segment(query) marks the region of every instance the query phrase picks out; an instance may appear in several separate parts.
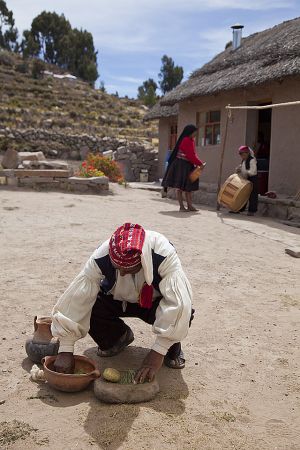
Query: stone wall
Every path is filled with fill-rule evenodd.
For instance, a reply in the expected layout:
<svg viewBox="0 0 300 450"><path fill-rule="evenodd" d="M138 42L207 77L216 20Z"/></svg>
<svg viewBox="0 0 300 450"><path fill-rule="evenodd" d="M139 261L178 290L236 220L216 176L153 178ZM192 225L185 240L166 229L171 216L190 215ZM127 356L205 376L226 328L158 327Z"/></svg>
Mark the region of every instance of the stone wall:
<svg viewBox="0 0 300 450"><path fill-rule="evenodd" d="M139 176L141 169L147 169L149 174L149 181L153 181L157 179L158 160L158 154L151 144L146 141L129 141L125 139L110 137L102 137L95 135L82 134L78 135L74 134L66 134L59 132L42 129L24 129L0 128L0 143L5 140L10 144L15 144L19 151L43 151L47 158L52 157L68 160L68 159L79 160L85 159L88 152L100 153L111 151L114 159L120 163L127 181L139 181Z"/></svg>

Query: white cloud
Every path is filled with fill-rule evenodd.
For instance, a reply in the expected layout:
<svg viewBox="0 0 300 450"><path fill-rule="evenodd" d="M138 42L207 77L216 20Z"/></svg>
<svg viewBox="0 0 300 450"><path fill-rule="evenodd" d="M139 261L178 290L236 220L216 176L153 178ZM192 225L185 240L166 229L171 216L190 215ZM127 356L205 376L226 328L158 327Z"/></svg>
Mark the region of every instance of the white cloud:
<svg viewBox="0 0 300 450"><path fill-rule="evenodd" d="M86 29L92 32L97 47L103 50L109 50L115 53L120 51L133 52L153 53L163 46L168 40L171 35L176 39L176 26L183 14L192 13L198 14L213 10L253 10L262 11L270 9L285 8L295 5L296 0L187 0L187 2L180 0L87 0L44 0L39 2L35 0L9 0L9 7L13 10L17 26L21 31L30 27L32 19L43 10L54 11L65 14L73 26ZM185 37L178 35L179 40ZM190 35L191 30L186 30ZM214 47L213 42L209 46Z"/></svg>
<svg viewBox="0 0 300 450"><path fill-rule="evenodd" d="M114 58L115 76L111 67L105 66L105 78L110 84L113 91L118 90L117 83L121 91L125 85L132 91L134 84L138 85L149 76L155 78L159 70L161 54L172 55L176 63L185 66L185 73L199 66L224 49L225 45L232 37L230 27L231 23L223 21L222 26L216 29L215 12L220 18L219 11L229 20L232 16L232 21L241 14L246 15L248 10L252 15L252 24L245 23L245 35L266 28L274 23L275 18L266 20L266 13L278 11L277 17L281 15L282 11L296 6L299 0L186 0L122 0L69 0L7 0L8 7L13 11L16 21L16 25L22 33L23 29L30 28L32 19L44 10L55 11L59 14L64 13L74 27L87 29L93 34L95 46L99 51L98 59L102 78L102 72L101 68L103 60L110 61ZM208 16L211 11L208 22L201 25L201 29L191 26L189 21L196 17ZM136 60L132 64L125 62L126 57ZM140 60L143 64L140 71L138 65ZM117 61L120 54L124 59ZM260 15L262 19L260 24Z"/></svg>
<svg viewBox="0 0 300 450"><path fill-rule="evenodd" d="M127 76L120 76L110 75L111 80L112 79L120 82L131 83L138 84L136 83L141 83L145 80L140 79L142 78L138 78Z"/></svg>

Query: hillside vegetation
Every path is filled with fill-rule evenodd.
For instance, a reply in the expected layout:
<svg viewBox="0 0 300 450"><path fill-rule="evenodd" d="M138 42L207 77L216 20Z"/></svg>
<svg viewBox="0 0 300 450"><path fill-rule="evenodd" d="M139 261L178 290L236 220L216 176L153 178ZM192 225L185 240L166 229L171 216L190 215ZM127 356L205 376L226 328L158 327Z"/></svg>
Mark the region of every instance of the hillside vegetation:
<svg viewBox="0 0 300 450"><path fill-rule="evenodd" d="M131 140L146 140L150 141L155 138L157 133L155 124L143 123L143 118L146 112L144 107L137 100L121 99L98 90L94 89L87 83L77 80L73 81L58 79L45 75L40 79L34 79L31 72L33 60L24 61L21 57L10 52L0 51L0 126L16 129L24 129L33 128L68 134L87 134L102 137L107 136L111 137L124 138ZM46 65L45 69L55 73L60 73L59 69L54 66Z"/></svg>

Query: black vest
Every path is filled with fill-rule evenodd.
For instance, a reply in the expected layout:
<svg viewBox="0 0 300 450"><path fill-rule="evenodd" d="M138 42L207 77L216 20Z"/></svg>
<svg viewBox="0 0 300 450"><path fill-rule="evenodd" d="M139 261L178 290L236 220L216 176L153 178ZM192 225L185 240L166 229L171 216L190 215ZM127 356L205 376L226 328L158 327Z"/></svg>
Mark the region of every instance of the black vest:
<svg viewBox="0 0 300 450"><path fill-rule="evenodd" d="M112 289L116 282L116 271L117 269L113 266L111 261L109 255L105 256L94 260L105 277L101 282L101 289L104 294L106 294ZM165 257L161 256L162 255L156 254L152 249L153 278L152 285L160 294L159 286L160 280L161 282L161 277L158 272L158 269L161 263L164 261Z"/></svg>

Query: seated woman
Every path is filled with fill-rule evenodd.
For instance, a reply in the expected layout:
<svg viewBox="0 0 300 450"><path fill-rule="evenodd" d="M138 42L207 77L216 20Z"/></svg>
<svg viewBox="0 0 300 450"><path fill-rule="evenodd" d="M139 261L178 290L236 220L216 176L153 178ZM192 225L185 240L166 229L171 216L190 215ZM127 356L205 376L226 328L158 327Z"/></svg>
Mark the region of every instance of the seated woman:
<svg viewBox="0 0 300 450"><path fill-rule="evenodd" d="M248 205L248 216L253 216L257 212L258 200L258 190L257 167L257 162L253 152L248 146L241 146L239 149L239 153L241 157L242 162L238 167L236 171L243 178L248 180L252 183L253 187L249 200ZM240 212L246 210L247 203L240 211Z"/></svg>
<svg viewBox="0 0 300 450"><path fill-rule="evenodd" d="M199 189L199 179L194 182L190 181L189 176L195 167L203 167L206 165L197 157L194 138L198 129L193 125L187 125L180 136L168 161L168 167L162 182L162 186L165 188L171 187L177 189L177 198L179 203L180 211L196 211L196 209L192 203L192 192ZM187 204L187 208L185 208L183 201L183 191L185 193Z"/></svg>

